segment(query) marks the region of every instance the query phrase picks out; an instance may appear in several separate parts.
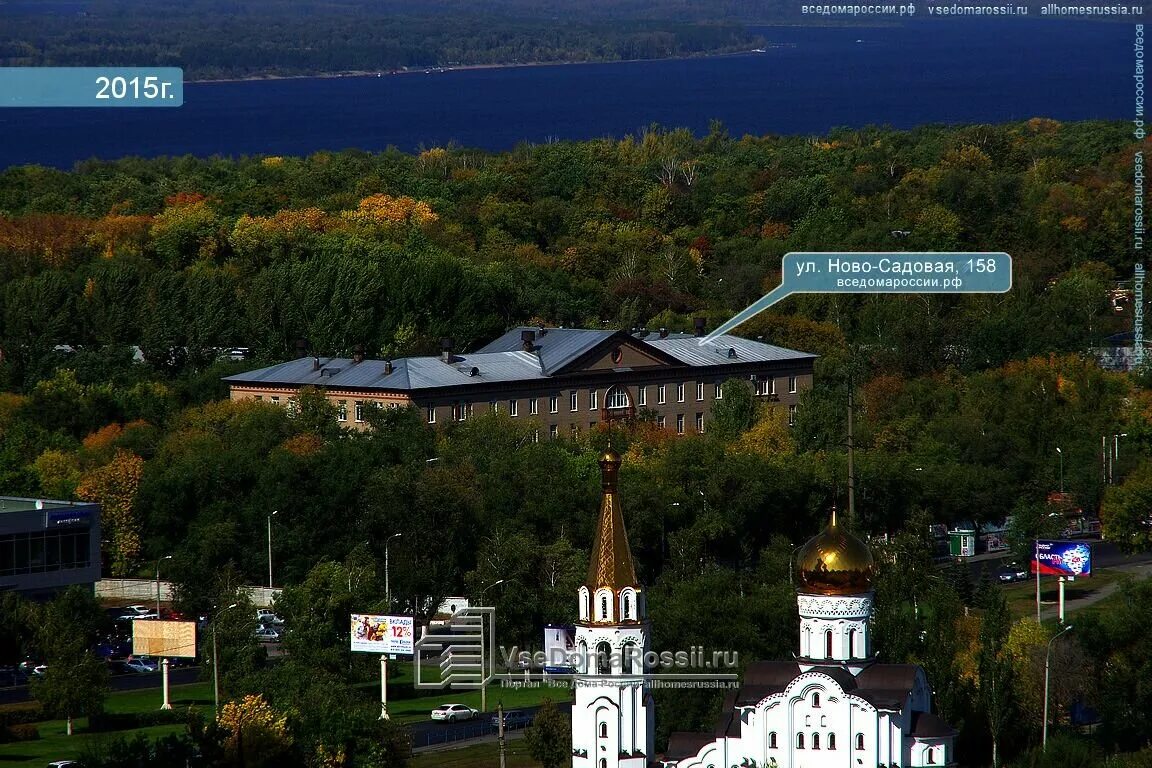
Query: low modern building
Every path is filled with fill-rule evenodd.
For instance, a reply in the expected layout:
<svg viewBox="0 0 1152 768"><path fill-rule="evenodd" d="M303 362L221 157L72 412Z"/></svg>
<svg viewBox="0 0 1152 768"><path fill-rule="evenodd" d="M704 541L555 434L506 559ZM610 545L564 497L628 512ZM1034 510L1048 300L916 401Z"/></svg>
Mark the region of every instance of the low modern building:
<svg viewBox="0 0 1152 768"><path fill-rule="evenodd" d="M712 404L722 397L722 384L733 378L751 380L757 396L780 404L794 418L800 392L811 387L815 356L727 334L704 343L703 326L698 324L697 335L663 332L634 334L623 331L527 327L516 328L475 352L457 353L450 339L444 339L439 357L411 357L392 360L370 360L358 355L351 358L307 357L225 378L233 400L255 399L290 406L302 387L320 387L337 409L338 419L347 426L363 427L366 407L375 404L386 407L417 406L424 410L429 424L459 421L486 411L502 411L513 417L535 419L548 437L577 434L610 418L650 411L660 425L678 433L703 432L711 418Z"/></svg>
<svg viewBox="0 0 1152 768"><path fill-rule="evenodd" d="M100 579L101 564L100 551L101 534L99 505L90 503L7 497L0 497L0 590L15 590L35 599L46 598L63 588L76 584L91 586Z"/></svg>

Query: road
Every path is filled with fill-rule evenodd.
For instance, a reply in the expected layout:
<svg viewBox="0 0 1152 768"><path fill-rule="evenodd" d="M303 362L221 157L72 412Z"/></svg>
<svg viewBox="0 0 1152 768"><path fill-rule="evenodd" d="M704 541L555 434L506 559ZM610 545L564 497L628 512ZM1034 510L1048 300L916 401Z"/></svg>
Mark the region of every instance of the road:
<svg viewBox="0 0 1152 768"><path fill-rule="evenodd" d="M162 675L158 672L153 673L115 675L110 680L110 688L114 691L136 690L161 687L162 681ZM169 681L171 686L197 682L200 678L200 667L179 667L170 670ZM15 703L32 700L28 686L0 687L0 704Z"/></svg>
<svg viewBox="0 0 1152 768"><path fill-rule="evenodd" d="M482 714L473 720L451 723L428 720L408 724L412 740L413 749L417 751L432 751L457 742L474 740L495 735L495 731L491 723L493 713ZM555 706L564 713L570 713L571 702L561 702ZM522 707L516 709L534 716L540 707ZM509 733L509 738L515 737Z"/></svg>

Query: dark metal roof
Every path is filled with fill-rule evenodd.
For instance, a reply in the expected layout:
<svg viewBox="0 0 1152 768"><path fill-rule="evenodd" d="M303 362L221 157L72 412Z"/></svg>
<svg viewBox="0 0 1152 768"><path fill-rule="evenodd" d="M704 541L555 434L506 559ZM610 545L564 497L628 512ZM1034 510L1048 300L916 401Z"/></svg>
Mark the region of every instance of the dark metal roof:
<svg viewBox="0 0 1152 768"><path fill-rule="evenodd" d="M714 734L683 732L675 732L669 735L668 746L665 752L665 759L669 761L677 761L692 757L699 753L700 749L714 742L716 738Z"/></svg>
<svg viewBox="0 0 1152 768"><path fill-rule="evenodd" d="M507 383L544 380L593 351L596 347L618 335L671 365L681 364L696 367L787 361L812 361L816 356L727 335L700 347L698 337L677 333L665 339L653 338L638 339L616 331L560 328L544 329L519 326L474 353L453 355L448 364L439 357L411 357L392 360L392 373L385 373L386 361L365 359L358 363L349 358L307 357L223 378L229 383L289 387L314 386L399 392L442 388L481 383ZM521 331L534 331L533 351L525 351Z"/></svg>
<svg viewBox="0 0 1152 768"><path fill-rule="evenodd" d="M912 726L910 735L919 738L947 738L956 736L958 731L939 717L929 712L913 712L912 717Z"/></svg>

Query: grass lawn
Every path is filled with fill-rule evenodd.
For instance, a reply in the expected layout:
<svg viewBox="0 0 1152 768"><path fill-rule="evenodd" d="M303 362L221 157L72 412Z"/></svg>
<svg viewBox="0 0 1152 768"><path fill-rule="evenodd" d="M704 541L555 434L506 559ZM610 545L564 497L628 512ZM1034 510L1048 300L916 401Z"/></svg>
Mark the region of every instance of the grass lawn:
<svg viewBox="0 0 1152 768"><path fill-rule="evenodd" d="M87 743L103 740L109 741L120 735L134 735L139 732L152 739L174 733L185 733L184 725L164 725L118 732L87 733L87 718L80 718L74 721L74 736L66 736L66 722L62 720L45 721L37 724L40 734L40 740L0 745L0 766L35 766L41 768L51 761L77 758ZM159 709L162 699L161 690L153 689L110 693L106 699L106 710L111 713L142 712ZM212 688L209 682L170 687L170 702L176 710L195 704L210 709L212 702Z"/></svg>
<svg viewBox="0 0 1152 768"><path fill-rule="evenodd" d="M1083 577L1065 585L1065 612L1070 613L1078 610L1083 599L1120 580L1125 575L1121 572L1104 569L1089 577ZM1000 587L1007 599L1012 615L1017 618L1036 615L1035 596L1036 586L1034 576L1027 580ZM1057 577L1049 576L1041 576L1041 597L1042 609L1057 604L1059 587Z"/></svg>
<svg viewBox="0 0 1152 768"><path fill-rule="evenodd" d="M487 743L457 749L426 752L414 755L410 763L411 768L490 768L499 764L498 744L494 742ZM522 739L507 741L505 751L507 768L538 768L539 764L528 755Z"/></svg>

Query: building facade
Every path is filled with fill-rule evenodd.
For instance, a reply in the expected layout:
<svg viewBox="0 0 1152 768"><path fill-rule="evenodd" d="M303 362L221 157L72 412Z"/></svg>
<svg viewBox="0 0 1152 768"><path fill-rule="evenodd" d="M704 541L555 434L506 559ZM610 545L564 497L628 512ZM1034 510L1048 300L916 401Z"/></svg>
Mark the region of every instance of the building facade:
<svg viewBox="0 0 1152 768"><path fill-rule="evenodd" d="M290 407L303 387L321 388L345 427L365 428L367 407L419 406L430 424L443 424L493 410L539 422L540 438L577 435L608 419L650 410L660 425L681 434L703 432L710 421L712 404L722 397L722 385L732 377L751 381L758 398L775 403L793 420L800 393L811 387L814 355L728 335L704 343L702 326L697 335L664 333L632 334L621 331L521 327L510 331L474 353L457 354L445 338L441 356L373 360L357 355L351 358L307 357L225 378L233 400L254 399Z"/></svg>
<svg viewBox="0 0 1152 768"><path fill-rule="evenodd" d="M867 545L838 525L834 511L830 525L797 553L795 567L800 624L799 654L794 661L768 661L749 664L740 689L729 694L714 733L672 733L662 764L666 768L706 768L710 766L775 766L779 768L857 768L862 765L901 768L955 765L953 747L956 730L932 713L931 691L923 669L914 665L877 663L871 641L873 559Z"/></svg>
<svg viewBox="0 0 1152 768"><path fill-rule="evenodd" d="M47 598L65 587L76 584L91 586L100 579L101 564L100 551L101 533L99 504L9 497L0 497L0 591L13 590L35 599Z"/></svg>

